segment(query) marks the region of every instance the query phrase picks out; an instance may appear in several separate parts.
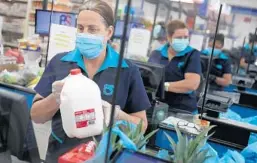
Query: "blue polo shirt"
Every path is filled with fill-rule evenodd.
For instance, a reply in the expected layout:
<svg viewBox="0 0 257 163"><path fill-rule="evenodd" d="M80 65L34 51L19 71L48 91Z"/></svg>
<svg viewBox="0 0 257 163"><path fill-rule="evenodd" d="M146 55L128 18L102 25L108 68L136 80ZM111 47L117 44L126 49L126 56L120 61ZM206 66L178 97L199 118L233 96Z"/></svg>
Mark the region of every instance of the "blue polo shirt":
<svg viewBox="0 0 257 163"><path fill-rule="evenodd" d="M224 52L220 52L222 53L217 54L215 59L213 59L212 66L210 72L210 74L214 75L218 77L222 77L225 74L231 74L231 63L229 57ZM222 86L218 85L214 82L209 84L211 89L222 90L223 88ZM208 50L203 50L201 54L207 56L209 56Z"/></svg>
<svg viewBox="0 0 257 163"><path fill-rule="evenodd" d="M185 79L185 73L195 73L200 75L201 74L200 53L200 52L196 50L189 46L183 51L178 53L173 57L171 61L168 60L168 52L169 44L167 44L158 49L153 51L150 57L148 62L150 62L165 65L166 72L165 73L165 81L167 82L171 82L180 81ZM196 96L194 91L186 93L180 93L166 92L165 95L165 102L171 107L188 111L192 112L196 110L197 109L197 105Z"/></svg>
<svg viewBox="0 0 257 163"><path fill-rule="evenodd" d="M117 99L116 97L115 105L119 105L124 112L129 113L134 113L142 111L147 109L151 107L148 97L145 90L139 70L136 66L129 61L124 59L122 62L122 69L120 74L120 78L118 86ZM78 68L82 70L83 75L87 76L87 71L84 65L83 57L76 48L74 51L67 53L59 54L54 57L46 68L41 79L38 84L35 88L35 91L42 96L46 97L52 93L52 83L58 80L61 80L68 76L71 69ZM107 54L105 59L103 63L93 78L93 79L98 85L101 91L102 99L110 103L111 103L114 89L115 77L116 77L119 55L111 46L107 45ZM53 118L52 122L53 132L61 139L65 136L61 124L61 120L59 110Z"/></svg>

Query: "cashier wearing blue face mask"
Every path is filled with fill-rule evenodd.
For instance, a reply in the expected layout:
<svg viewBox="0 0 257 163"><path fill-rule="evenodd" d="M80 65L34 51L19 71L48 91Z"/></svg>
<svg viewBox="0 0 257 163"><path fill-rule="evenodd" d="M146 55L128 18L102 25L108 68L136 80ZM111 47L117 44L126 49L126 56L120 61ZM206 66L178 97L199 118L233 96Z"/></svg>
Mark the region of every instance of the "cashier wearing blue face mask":
<svg viewBox="0 0 257 163"><path fill-rule="evenodd" d="M189 32L184 23L178 20L173 21L169 22L166 29L167 33L168 43L162 47L152 52L150 57L149 62L166 65L165 80L166 78L165 87L166 91L165 98L165 102L169 104L170 107L178 109L192 112L196 110L196 96L194 91L197 89L200 83L201 66L200 61L200 52L196 50L189 46Z"/></svg>
<svg viewBox="0 0 257 163"><path fill-rule="evenodd" d="M228 55L221 51L224 45L224 35L222 34L217 34L214 49L214 53L213 51L214 58L212 63L212 67L211 67L209 79L210 83L210 89L217 90L221 90L224 88L223 87L227 86L232 83L231 64ZM215 38L211 37L208 46L208 48L202 51L202 55L210 56L212 52L212 48L214 39Z"/></svg>
<svg viewBox="0 0 257 163"><path fill-rule="evenodd" d="M239 73L241 74L245 74L249 63L252 64L256 61L257 53L257 36L254 36L256 35L250 33L249 36L249 43L247 43L245 44L242 52L241 55L242 56L240 62L240 66ZM255 55L252 55L252 47L253 49L253 54Z"/></svg>
<svg viewBox="0 0 257 163"><path fill-rule="evenodd" d="M52 131L49 144L48 153L54 155L53 153L57 152L54 157L68 151L75 146L88 140L74 139L68 138L62 128L62 124L59 110L60 94L64 81L63 79L68 76L71 69L80 68L84 75L93 80L97 83L101 91L103 101L103 110L105 118L109 119L111 111L111 105L114 89L114 84L117 71L117 67L119 58L119 54L107 43L112 36L114 29L114 18L112 9L106 2L99 0L89 0L82 5L78 16L77 23L78 32L76 40L76 48L70 52L56 55L50 62L45 71L41 79L35 89L37 93L31 111L31 117L34 122L39 123L44 123L52 119ZM116 107L114 120L124 120L136 124L138 124L142 119L144 130L147 126L146 110L151 106L144 87L140 73L137 67L127 60L123 60L119 83L117 88L118 90L115 105L119 105L121 107Z"/></svg>

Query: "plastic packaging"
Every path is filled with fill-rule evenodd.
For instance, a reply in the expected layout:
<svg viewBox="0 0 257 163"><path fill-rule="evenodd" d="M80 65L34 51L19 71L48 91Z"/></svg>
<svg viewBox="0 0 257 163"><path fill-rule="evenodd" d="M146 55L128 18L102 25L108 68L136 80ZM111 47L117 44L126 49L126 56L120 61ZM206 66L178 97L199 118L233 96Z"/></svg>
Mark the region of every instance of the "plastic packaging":
<svg viewBox="0 0 257 163"><path fill-rule="evenodd" d="M66 153L60 157L59 156L58 163L80 163L86 161L90 159L94 156L96 146L95 142L91 141L86 144L83 144Z"/></svg>
<svg viewBox="0 0 257 163"><path fill-rule="evenodd" d="M132 151L138 151L138 149L135 143L119 128L120 125L124 125L130 128L131 132L135 132L136 128L136 125L128 122L122 121L117 121L114 126L112 130L112 135L116 135L119 139L119 143L122 144L123 147ZM108 136L110 132L109 131L109 130L103 134L101 141L100 141L95 153L94 157L86 162L87 163L100 163L105 162L104 159L105 159L105 155L107 151ZM112 144L109 146L109 150L108 157L110 158L111 155L114 151L115 146L116 145Z"/></svg>
<svg viewBox="0 0 257 163"><path fill-rule="evenodd" d="M228 150L227 153L225 153L223 157L220 159L220 163L247 163L249 162L245 162L245 160L243 156L239 153L236 151L234 151Z"/></svg>
<svg viewBox="0 0 257 163"><path fill-rule="evenodd" d="M81 73L80 69L72 69L69 76L65 79L65 83L62 90L60 98L61 102L60 107L60 111L62 120L63 128L68 137L72 138L76 137L77 138L84 138L93 136L101 134L103 130L104 117L102 107L102 102L100 89L96 83L83 75Z"/></svg>
<svg viewBox="0 0 257 163"><path fill-rule="evenodd" d="M255 143L254 143L245 148L241 153L244 157L245 158L245 162L248 163L256 163L257 161L257 142Z"/></svg>

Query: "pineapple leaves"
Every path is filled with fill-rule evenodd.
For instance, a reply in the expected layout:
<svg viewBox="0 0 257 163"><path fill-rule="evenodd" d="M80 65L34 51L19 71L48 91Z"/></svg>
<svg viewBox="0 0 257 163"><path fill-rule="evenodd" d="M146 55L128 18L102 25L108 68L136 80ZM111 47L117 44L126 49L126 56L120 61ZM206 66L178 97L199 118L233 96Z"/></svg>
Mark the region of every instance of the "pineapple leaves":
<svg viewBox="0 0 257 163"><path fill-rule="evenodd" d="M96 137L92 137L94 142L95 142L96 146L97 148L99 144L98 141L94 138Z"/></svg>
<svg viewBox="0 0 257 163"><path fill-rule="evenodd" d="M174 152L176 158L184 158L184 151L185 153L184 149L185 150L187 146L186 142L188 141L186 141L187 137L182 135L181 131L179 130L177 126L175 126L175 129L177 133L178 142L176 148L176 152Z"/></svg>
<svg viewBox="0 0 257 163"><path fill-rule="evenodd" d="M143 147L152 136L157 132L158 132L159 129L157 129L153 131L146 135L142 141L141 139L141 143L139 143L137 147L139 148Z"/></svg>
<svg viewBox="0 0 257 163"><path fill-rule="evenodd" d="M198 147L199 149L199 147L204 145L206 141L210 136L209 136L205 139L204 139L210 130L214 128L216 126L212 126L208 128L207 128L204 130L198 135L196 137L189 145L188 154L188 156L191 156L193 152L197 150Z"/></svg>
<svg viewBox="0 0 257 163"><path fill-rule="evenodd" d="M208 156L208 153L209 149L202 149L204 146L206 142L213 134L208 135L208 132L216 126L212 126L204 130L195 137L190 137L187 135L183 135L179 129L175 125L175 131L176 129L178 141L176 145L175 141L166 133L164 133L166 136L174 152L174 162L177 163L202 163L206 160L214 156Z"/></svg>
<svg viewBox="0 0 257 163"><path fill-rule="evenodd" d="M132 138L134 138L139 135L141 135L142 131L143 121L142 118L136 128L136 130L134 134L134 137Z"/></svg>
<svg viewBox="0 0 257 163"><path fill-rule="evenodd" d="M170 145L174 152L176 151L176 144L174 140L166 133L164 131L164 135L165 134L167 138L170 143Z"/></svg>

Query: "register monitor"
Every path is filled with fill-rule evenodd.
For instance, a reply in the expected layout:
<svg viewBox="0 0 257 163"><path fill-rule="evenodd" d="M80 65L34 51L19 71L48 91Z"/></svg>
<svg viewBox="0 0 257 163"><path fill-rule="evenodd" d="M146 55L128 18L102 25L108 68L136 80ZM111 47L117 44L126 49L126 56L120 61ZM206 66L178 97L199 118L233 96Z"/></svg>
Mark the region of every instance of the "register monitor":
<svg viewBox="0 0 257 163"><path fill-rule="evenodd" d="M137 65L141 73L141 76L143 80L144 85L146 89L147 93L153 93L153 96L155 96L156 96L158 100L164 100L165 91L164 87L165 77L165 66L157 64L152 63L148 63L134 60L131 60L133 63ZM151 98L150 96L150 100L152 100Z"/></svg>
<svg viewBox="0 0 257 163"><path fill-rule="evenodd" d="M207 75L207 73L209 62L210 56L200 55L201 63L202 74L205 75ZM213 61L215 59L217 59L217 57L213 57Z"/></svg>
<svg viewBox="0 0 257 163"><path fill-rule="evenodd" d="M31 153L30 153L27 145L27 141L32 141L28 143L36 144L35 139L31 140L28 140L28 134L29 124L31 123L30 119L30 115L25 96L9 91L2 89L0 89L0 122L1 120L0 127L0 132L1 140L0 140L2 152L7 150L10 151L11 155L15 156L21 160L28 160L31 162L33 162L31 157L38 157L34 155L38 155L37 147L33 148L37 150L34 150L33 155L35 156L29 156L33 154ZM34 131L32 131L33 133L34 135Z"/></svg>
<svg viewBox="0 0 257 163"><path fill-rule="evenodd" d="M140 163L144 162L145 163L167 163L170 161L163 160L159 158L144 154L144 153L137 152L133 152L126 149L124 149L119 153L118 153L112 162L116 162L129 163L133 162L137 163L136 162Z"/></svg>
<svg viewBox="0 0 257 163"><path fill-rule="evenodd" d="M49 35L49 29L50 23L51 11L38 9L36 10L35 19L35 32L36 34L45 35ZM54 24L64 25L67 26L76 27L76 14L73 13L59 12L54 11L53 10L51 23Z"/></svg>
<svg viewBox="0 0 257 163"><path fill-rule="evenodd" d="M116 38L122 38L124 27L124 23L126 23L122 20L117 20L115 25L115 29L113 37ZM144 28L144 25L140 23L138 23L132 22L128 24L127 32L126 37L126 39L128 39L130 34L131 29L134 28Z"/></svg>

